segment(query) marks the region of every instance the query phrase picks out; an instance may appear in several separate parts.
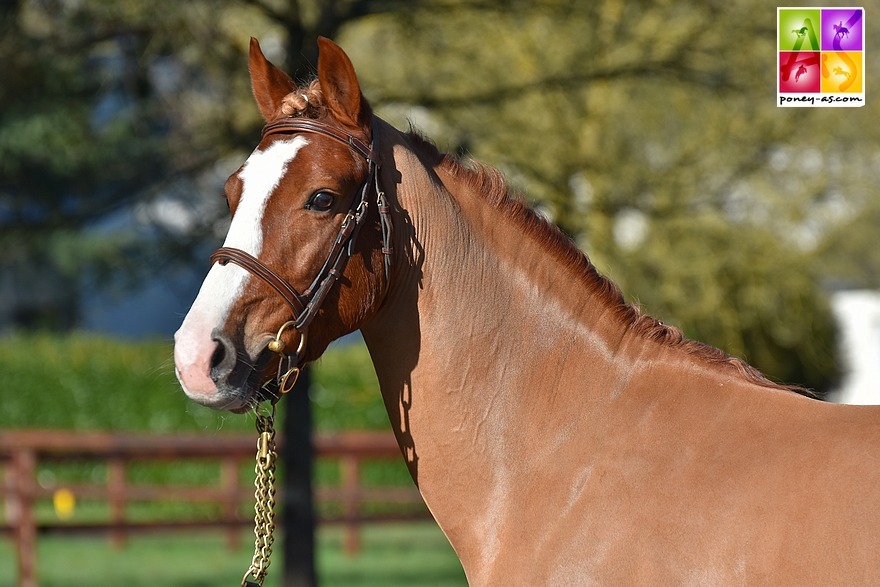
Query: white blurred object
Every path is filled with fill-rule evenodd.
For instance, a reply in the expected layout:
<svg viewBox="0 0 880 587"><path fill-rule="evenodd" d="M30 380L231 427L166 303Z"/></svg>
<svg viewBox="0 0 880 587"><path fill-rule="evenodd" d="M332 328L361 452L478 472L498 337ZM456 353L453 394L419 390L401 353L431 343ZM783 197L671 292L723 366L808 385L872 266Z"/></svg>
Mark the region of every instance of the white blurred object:
<svg viewBox="0 0 880 587"><path fill-rule="evenodd" d="M839 327L840 358L843 369L843 376L841 384L832 397L839 403L854 404L880 404L880 292L867 290L840 292L833 294L831 299L832 309Z"/></svg>

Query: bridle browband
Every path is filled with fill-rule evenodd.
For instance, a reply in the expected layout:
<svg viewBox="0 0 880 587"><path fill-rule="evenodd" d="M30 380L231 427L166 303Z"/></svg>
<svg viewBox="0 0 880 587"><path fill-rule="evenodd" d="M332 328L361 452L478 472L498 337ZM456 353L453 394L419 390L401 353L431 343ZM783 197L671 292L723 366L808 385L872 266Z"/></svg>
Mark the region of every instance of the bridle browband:
<svg viewBox="0 0 880 587"><path fill-rule="evenodd" d="M268 349L282 356L276 380L281 394L288 393L299 375L305 345L307 328L318 312L329 291L342 274L351 255L361 226L367 216L371 185L374 189L381 226L386 289L389 283L392 258L392 226L389 205L379 186L378 175L380 164L377 154L370 145L336 127L311 119L282 118L269 123L263 128L262 138L275 134L315 133L332 138L347 145L366 159L369 169L368 175L360 189L360 197L353 200L352 206L346 215L329 254L322 267L307 289L301 294L274 271L257 258L242 250L225 246L215 251L210 258L211 264L218 263L224 265L231 262L245 269L266 283L281 297L291 310L294 319L283 324ZM285 346L281 339L284 330L293 327L301 336L296 350L291 353L284 353ZM372 140L375 144L376 129L374 124Z"/></svg>

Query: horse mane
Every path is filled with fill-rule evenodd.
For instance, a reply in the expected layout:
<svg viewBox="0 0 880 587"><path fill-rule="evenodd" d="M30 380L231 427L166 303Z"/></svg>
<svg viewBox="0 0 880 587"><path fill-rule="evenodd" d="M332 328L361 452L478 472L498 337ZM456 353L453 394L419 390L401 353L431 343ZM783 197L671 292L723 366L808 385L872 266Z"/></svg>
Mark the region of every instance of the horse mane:
<svg viewBox="0 0 880 587"><path fill-rule="evenodd" d="M450 154L441 152L431 141L412 129L406 135L416 152L484 198L487 202L517 225L523 233L539 243L566 268L581 280L587 291L599 299L627 329L643 339L657 342L664 346L679 349L706 362L731 371L750 382L763 387L788 391L815 397L812 391L796 385L781 385L770 380L758 370L742 360L704 343L686 338L680 330L643 313L639 307L627 303L619 287L610 279L601 274L574 242L556 226L538 214L524 202L519 194L512 191L500 171L490 166L472 161L465 163Z"/></svg>
<svg viewBox="0 0 880 587"><path fill-rule="evenodd" d="M327 109L324 103L323 95L318 79L314 78L299 86L283 98L279 110L276 114L276 118L287 117L298 117L314 119L324 118L327 114Z"/></svg>

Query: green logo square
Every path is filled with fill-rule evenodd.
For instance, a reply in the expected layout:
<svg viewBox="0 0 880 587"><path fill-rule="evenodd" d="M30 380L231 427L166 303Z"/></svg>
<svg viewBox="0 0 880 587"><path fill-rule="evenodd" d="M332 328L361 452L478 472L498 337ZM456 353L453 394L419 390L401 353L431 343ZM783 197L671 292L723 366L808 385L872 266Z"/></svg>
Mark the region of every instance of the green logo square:
<svg viewBox="0 0 880 587"><path fill-rule="evenodd" d="M779 21L778 30L779 36L778 43L780 51L820 51L821 10L817 9L797 9L779 9L778 14Z"/></svg>

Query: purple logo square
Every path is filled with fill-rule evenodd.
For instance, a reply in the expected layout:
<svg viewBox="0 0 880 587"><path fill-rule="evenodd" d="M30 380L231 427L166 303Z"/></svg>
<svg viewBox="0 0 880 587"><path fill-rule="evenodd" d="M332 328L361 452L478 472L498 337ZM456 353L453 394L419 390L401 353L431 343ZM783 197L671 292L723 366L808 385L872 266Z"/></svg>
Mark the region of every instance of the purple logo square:
<svg viewBox="0 0 880 587"><path fill-rule="evenodd" d="M863 10L859 8L850 9L822 9L821 22L821 47L823 51L863 51Z"/></svg>

